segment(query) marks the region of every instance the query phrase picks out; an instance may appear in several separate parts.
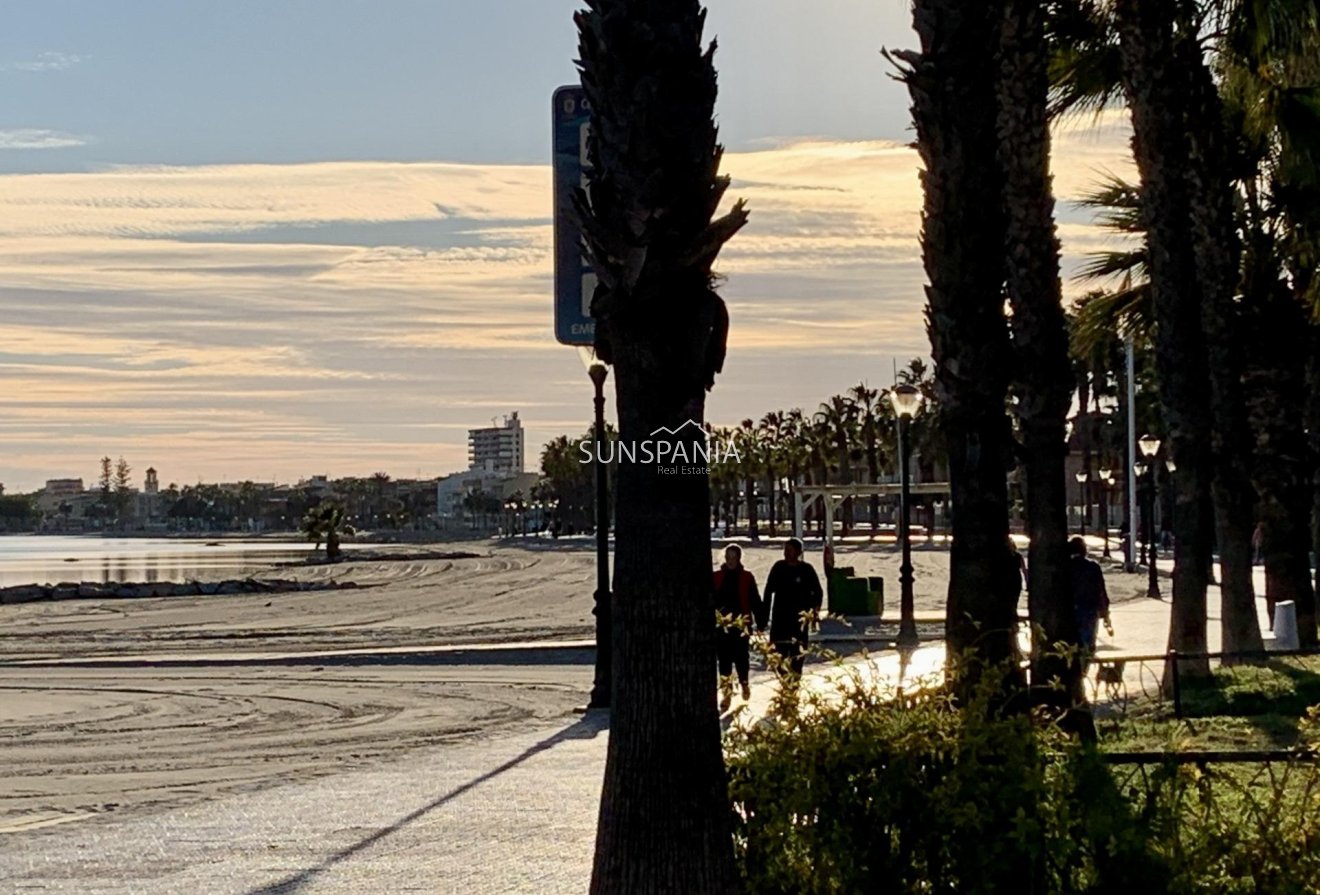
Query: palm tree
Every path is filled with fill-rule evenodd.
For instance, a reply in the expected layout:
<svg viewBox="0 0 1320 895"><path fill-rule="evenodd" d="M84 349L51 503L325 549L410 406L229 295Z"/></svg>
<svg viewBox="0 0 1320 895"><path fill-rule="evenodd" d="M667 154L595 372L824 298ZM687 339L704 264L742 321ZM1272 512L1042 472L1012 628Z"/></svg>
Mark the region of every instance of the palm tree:
<svg viewBox="0 0 1320 895"><path fill-rule="evenodd" d="M802 479L807 472L810 461L810 453L808 426L802 410L798 408L792 408L784 414L782 428L782 462L786 475L789 491L788 497L794 508L794 517L796 522L796 494Z"/></svg>
<svg viewBox="0 0 1320 895"><path fill-rule="evenodd" d="M1316 457L1306 439L1307 417L1296 410L1308 404L1307 356L1315 376L1316 306L1313 295L1320 199L1320 118L1315 102L1320 93L1320 12L1313 4L1286 5L1269 16L1251 17L1235 6L1230 10L1219 68L1222 73L1222 95L1241 155L1240 225L1244 235L1242 294L1251 348L1245 379L1251 420L1255 430L1253 481L1259 496L1268 601L1291 600L1296 604L1302 644L1315 644L1315 586L1311 578L1309 556L1312 503L1320 508L1320 477L1313 482ZM1315 440L1317 419L1311 417L1311 437ZM1309 403L1316 404L1313 378Z"/></svg>
<svg viewBox="0 0 1320 895"><path fill-rule="evenodd" d="M300 528L306 539L315 541L314 550L319 550L322 542L325 542L327 561L334 561L340 557L340 533L345 520L344 508L337 502L332 500L326 500L307 511L302 520Z"/></svg>
<svg viewBox="0 0 1320 895"><path fill-rule="evenodd" d="M914 0L914 23L922 51L892 53L911 95L918 150L924 164L923 260L927 276L927 321L940 396L939 422L947 440L953 517L946 632L955 680L971 686L976 668L957 666L957 658L971 652L992 663L1008 662L1015 652L1016 592L1010 594L1004 569L1009 561L1006 470L1009 433L1005 412L1010 344L1003 308L1004 244L996 121L996 54L1000 20L996 4L971 4L948 0Z"/></svg>
<svg viewBox="0 0 1320 895"><path fill-rule="evenodd" d="M880 394L878 390L869 388L864 381L849 390L848 395L856 411L860 424L860 433L864 448L870 484L878 483L880 475L880 451L879 428L880 410L877 402ZM878 529L879 513L879 494L872 494L870 498L870 519L872 534Z"/></svg>
<svg viewBox="0 0 1320 895"><path fill-rule="evenodd" d="M855 440L857 418L856 407L845 395L834 395L821 404L815 419L834 451L838 470L838 484L852 484L852 444ZM850 496L843 500L843 536L849 535L852 519L852 500ZM830 513L831 509L827 504L825 511Z"/></svg>
<svg viewBox="0 0 1320 895"><path fill-rule="evenodd" d="M1196 247L1191 235L1190 158L1183 119L1174 110L1184 110L1189 102L1181 43L1187 36L1176 34L1168 5L1115 0L1114 13L1123 64L1124 87L1133 119L1135 160L1142 177L1142 200L1156 329L1155 340L1161 399L1172 457L1176 460L1174 529L1176 546L1169 648L1184 654L1203 654L1206 649L1206 591L1212 535L1209 508L1213 463L1208 359L1203 324L1203 304L1197 278ZM1185 660L1184 674L1209 675L1209 660Z"/></svg>
<svg viewBox="0 0 1320 895"><path fill-rule="evenodd" d="M758 428L751 418L742 421L736 433L741 459L739 466L743 488L743 494L747 510L748 534L752 541L759 541L758 512L756 488L757 478L765 468L764 458L765 444Z"/></svg>
<svg viewBox="0 0 1320 895"><path fill-rule="evenodd" d="M758 427L760 440L763 447L762 453L763 469L767 486L767 511L770 536L777 537L777 531L779 484L786 452L784 443L785 427L785 415L780 411L771 411L762 417Z"/></svg>
<svg viewBox="0 0 1320 895"><path fill-rule="evenodd" d="M713 290L713 265L720 249L748 220L741 202L722 218L712 220L730 181L718 172L722 154L713 117L716 92L713 48L702 48L705 13L696 0L587 0L587 9L576 14L582 87L591 107L588 186L573 202L599 285L592 299L596 355L613 366L620 440L640 443L661 426L673 429L689 421L703 422L706 392L723 366L728 319L724 303ZM708 511L710 494L707 475L661 477L654 466L624 463L618 469L615 568L612 596L613 642L612 713L591 891L595 895L681 892L703 895L733 891L736 881L715 691Z"/></svg>
<svg viewBox="0 0 1320 895"><path fill-rule="evenodd" d="M1028 571L1029 617L1044 630L1047 643L1076 643L1077 636L1067 544L1067 498L1065 472L1065 429L1073 383L1059 275L1059 245L1055 234L1054 207L1049 171L1048 79L1044 5L1034 0L1005 0L999 52L998 105L999 163L1003 176L1007 293L1012 306L1011 323L1017 374L1012 384L1026 476L1026 520L1030 541ZM1083 700L1081 662L1063 660L1051 650L1037 650L1033 656L1033 679L1045 699L1056 692L1044 684L1056 678L1065 682L1065 694Z"/></svg>

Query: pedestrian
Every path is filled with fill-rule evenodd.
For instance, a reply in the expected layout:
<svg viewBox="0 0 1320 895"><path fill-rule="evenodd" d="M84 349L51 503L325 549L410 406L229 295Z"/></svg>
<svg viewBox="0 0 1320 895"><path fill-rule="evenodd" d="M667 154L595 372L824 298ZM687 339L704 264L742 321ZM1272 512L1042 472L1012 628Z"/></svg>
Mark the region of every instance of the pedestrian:
<svg viewBox="0 0 1320 895"><path fill-rule="evenodd" d="M725 548L723 566L714 572L713 581L717 614L716 644L718 671L722 688L725 681L735 669L741 686L742 699L749 700L751 693L749 679L749 642L753 624L759 632L765 629L765 616L755 577L741 565L742 551L736 544ZM728 689L724 689L719 708L722 713L728 709L731 701Z"/></svg>
<svg viewBox="0 0 1320 895"><path fill-rule="evenodd" d="M1107 633L1113 637L1109 600L1102 570L1099 564L1088 558L1084 539L1074 536L1069 542L1069 563L1073 603L1077 629L1077 641L1083 652L1084 660L1089 658L1096 646L1098 623L1103 620Z"/></svg>
<svg viewBox="0 0 1320 895"><path fill-rule="evenodd" d="M823 595L818 576L814 568L802 560L803 544L798 538L790 538L784 545L784 558L774 564L767 579L764 599L769 607L770 625L770 639L780 659L780 676L790 686L795 686L802 672L805 659L804 652L808 642L808 626L821 607Z"/></svg>
<svg viewBox="0 0 1320 895"><path fill-rule="evenodd" d="M1263 522L1258 522L1253 532L1251 539L1251 545L1253 553L1253 565L1260 565L1263 561L1263 549L1264 539Z"/></svg>

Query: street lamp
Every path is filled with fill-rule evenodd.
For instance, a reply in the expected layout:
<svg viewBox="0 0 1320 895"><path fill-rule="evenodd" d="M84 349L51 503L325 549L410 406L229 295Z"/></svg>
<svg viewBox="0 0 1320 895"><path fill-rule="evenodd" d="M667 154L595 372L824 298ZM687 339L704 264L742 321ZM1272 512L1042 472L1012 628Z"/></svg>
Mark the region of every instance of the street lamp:
<svg viewBox="0 0 1320 895"><path fill-rule="evenodd" d="M1157 574L1157 549L1154 524L1156 477L1156 469L1155 460L1162 442L1154 436L1146 435L1138 441L1139 449L1147 461L1143 466L1150 472L1147 497L1147 548L1149 579L1147 597L1157 599L1161 598Z"/></svg>
<svg viewBox="0 0 1320 895"><path fill-rule="evenodd" d="M890 391L889 397L898 421L898 446L901 482L898 533L901 549L900 582L900 626L897 643L900 649L914 648L918 643L914 614L913 579L909 525L909 466L907 429L911 418L920 410L923 398L919 390L911 384L896 384Z"/></svg>
<svg viewBox="0 0 1320 895"><path fill-rule="evenodd" d="M1109 539L1109 528L1108 509L1110 490L1113 483L1113 475L1110 469L1099 469L1098 474L1101 485L1100 521L1103 532L1103 558L1111 558Z"/></svg>
<svg viewBox="0 0 1320 895"><path fill-rule="evenodd" d="M604 386L608 373L608 366L595 355L594 349L580 345L578 353L594 386L594 418L596 515L597 577L593 613L596 618L596 652L595 673L588 708L609 708L611 703L612 625L608 538L609 526L609 508L607 488L607 469L601 458L606 434L604 413L605 407Z"/></svg>
<svg viewBox="0 0 1320 895"><path fill-rule="evenodd" d="M1089 478L1089 473L1084 470L1075 473L1075 479L1079 486L1079 503L1081 507L1080 520L1080 535L1085 538L1086 530L1086 517L1089 509L1086 498L1086 484Z"/></svg>

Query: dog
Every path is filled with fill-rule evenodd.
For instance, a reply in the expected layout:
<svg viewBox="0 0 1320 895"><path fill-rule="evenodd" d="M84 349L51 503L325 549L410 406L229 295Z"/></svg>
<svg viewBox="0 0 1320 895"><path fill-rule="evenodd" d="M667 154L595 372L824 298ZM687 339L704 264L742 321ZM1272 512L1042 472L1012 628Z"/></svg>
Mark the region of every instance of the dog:
<svg viewBox="0 0 1320 895"><path fill-rule="evenodd" d="M1096 682L1097 688L1103 687L1105 695L1112 700L1116 700L1122 696L1124 688L1124 674L1126 662L1122 660L1096 661Z"/></svg>

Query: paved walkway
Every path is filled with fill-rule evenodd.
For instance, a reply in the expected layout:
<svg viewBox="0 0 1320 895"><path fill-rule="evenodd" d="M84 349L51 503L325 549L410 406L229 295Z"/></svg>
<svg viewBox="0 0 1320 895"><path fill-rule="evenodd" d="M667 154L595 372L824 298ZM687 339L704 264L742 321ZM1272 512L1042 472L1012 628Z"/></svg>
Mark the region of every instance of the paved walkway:
<svg viewBox="0 0 1320 895"><path fill-rule="evenodd" d="M522 734L409 752L389 763L146 816L94 819L0 836L0 884L6 893L67 893L71 895L371 895L375 893L581 893L587 889L607 735L605 719L592 715ZM1161 652L1167 632L1168 602L1139 600L1114 606L1115 639L1107 645L1127 653ZM908 671L910 677L938 671L943 647L934 643L915 653ZM764 674L755 679L751 715L764 713L773 688ZM899 658L888 652L874 657L869 673L895 680ZM825 686L829 677L849 671L825 666L812 670L803 686ZM1217 641L1217 599L1212 599L1212 643Z"/></svg>

